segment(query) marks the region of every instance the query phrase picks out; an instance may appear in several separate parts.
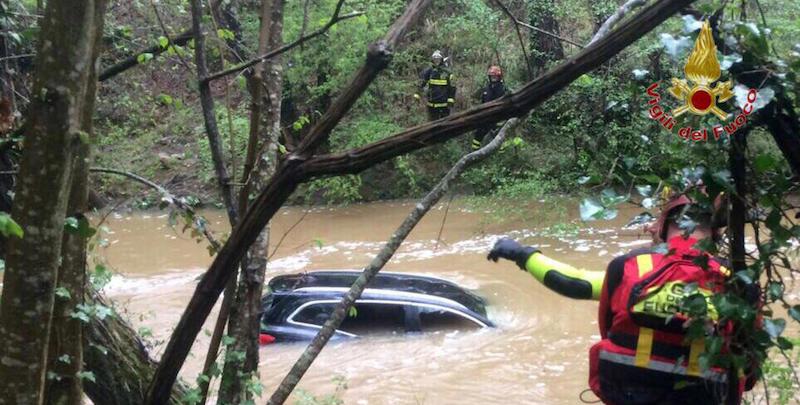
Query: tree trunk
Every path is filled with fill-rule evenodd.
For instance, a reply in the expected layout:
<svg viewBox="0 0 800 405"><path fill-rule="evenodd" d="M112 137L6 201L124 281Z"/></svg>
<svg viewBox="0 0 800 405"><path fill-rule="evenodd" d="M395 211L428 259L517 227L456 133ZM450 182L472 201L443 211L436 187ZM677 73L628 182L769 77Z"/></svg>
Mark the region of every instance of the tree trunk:
<svg viewBox="0 0 800 405"><path fill-rule="evenodd" d="M87 326L83 343L85 369L94 373L95 382L88 380L84 382L85 393L96 405L140 405L144 403L147 387L155 371L156 363L151 359L143 342L134 330L116 312L102 320L94 319ZM169 404L184 404L182 400L187 393L186 387L179 381L173 388L169 397ZM86 296L86 301L95 304L110 306L110 303L94 292L92 296Z"/></svg>
<svg viewBox="0 0 800 405"><path fill-rule="evenodd" d="M202 7L203 3L199 0L191 0L193 34L195 43L195 61L198 77L200 100L206 131L215 171L225 207L228 215L229 221L232 226L236 226L238 214L230 178L224 161L219 131L215 114L214 100L211 91L210 84L202 79L208 76L208 70L205 49L205 38L201 24L203 12Z"/></svg>
<svg viewBox="0 0 800 405"><path fill-rule="evenodd" d="M220 389L218 404L240 403L253 397L252 392L247 392L245 382L250 379L258 378L258 357L261 304L269 240L269 226L266 226L249 250L248 262L240 279L228 329L235 341L227 348ZM262 65L256 65L251 82L252 109L250 146L259 146L255 150L263 150L260 157L249 162L258 162L246 179L240 200L241 211L245 212L250 190L261 190L277 166L277 143L281 128L280 123L282 84L282 58L276 56ZM269 49L274 49L282 45L283 12L284 0L265 0L263 4L261 28L258 53L263 54ZM243 363L239 358L235 353L245 353ZM267 107L266 114L261 114L264 103ZM261 132L265 134L265 139L259 139ZM267 94L262 96L262 85Z"/></svg>
<svg viewBox="0 0 800 405"><path fill-rule="evenodd" d="M82 141L82 113L93 60L96 31L102 26L102 14L96 9L104 4L102 0L65 0L48 2L43 20L37 56L33 98L30 105L25 136L25 149L19 172L19 180L12 215L26 233L23 238L12 238L9 242L0 315L0 391L0 402L12 404L41 404L43 400L55 287L61 255L62 234L71 184L72 162Z"/></svg>
<svg viewBox="0 0 800 405"><path fill-rule="evenodd" d="M83 393L82 382L79 376L83 366L83 352L81 343L84 325L80 320L71 316L77 305L84 303L86 276L86 237L75 232L64 232L62 242L62 260L57 279L57 288L67 294L58 295L54 305L49 352L48 376L46 383L45 404L78 404L82 401ZM88 180L91 151L89 142L82 142L78 145L73 161L72 183L67 210L68 215L85 220L83 213L88 210ZM93 51L84 102L81 113L82 131L94 142L92 119L94 111L97 82L96 66L99 59L104 15L106 0L99 0L96 5L95 20L98 24L92 46Z"/></svg>

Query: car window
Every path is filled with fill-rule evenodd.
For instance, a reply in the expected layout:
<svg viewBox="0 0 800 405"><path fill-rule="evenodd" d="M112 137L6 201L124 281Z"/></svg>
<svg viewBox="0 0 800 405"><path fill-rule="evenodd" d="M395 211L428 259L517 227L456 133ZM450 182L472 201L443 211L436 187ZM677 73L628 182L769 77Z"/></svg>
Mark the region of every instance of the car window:
<svg viewBox="0 0 800 405"><path fill-rule="evenodd" d="M307 306L292 318L293 321L321 326L323 325L333 311L335 304L333 303L319 303L313 304Z"/></svg>
<svg viewBox="0 0 800 405"><path fill-rule="evenodd" d="M419 315L421 331L425 332L445 331L456 330L467 330L480 328L480 325L469 319L459 314L452 312L434 308L422 307Z"/></svg>
<svg viewBox="0 0 800 405"><path fill-rule="evenodd" d="M471 320L459 314L441 309L401 303L381 302L358 302L342 323L339 330L359 335L369 335L392 334L408 332L427 332L472 329L481 327ZM293 317L292 321L320 326L324 324L334 309L336 303L316 303L307 306Z"/></svg>
<svg viewBox="0 0 800 405"><path fill-rule="evenodd" d="M351 311L343 322L340 328L341 330L359 335L376 335L385 334L402 333L406 332L404 305L391 303L364 303L363 302L355 304L355 311Z"/></svg>

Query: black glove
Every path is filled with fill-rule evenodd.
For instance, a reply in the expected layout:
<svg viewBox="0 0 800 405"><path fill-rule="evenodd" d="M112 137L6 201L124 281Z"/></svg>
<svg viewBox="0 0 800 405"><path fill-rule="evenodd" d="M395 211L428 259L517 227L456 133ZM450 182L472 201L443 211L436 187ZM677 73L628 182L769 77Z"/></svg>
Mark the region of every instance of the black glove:
<svg viewBox="0 0 800 405"><path fill-rule="evenodd" d="M522 270L526 269L526 263L529 257L540 250L531 246L523 246L514 240L507 238L502 238L497 241L492 249L487 256L487 260L491 260L497 262L499 258L502 258L514 261Z"/></svg>

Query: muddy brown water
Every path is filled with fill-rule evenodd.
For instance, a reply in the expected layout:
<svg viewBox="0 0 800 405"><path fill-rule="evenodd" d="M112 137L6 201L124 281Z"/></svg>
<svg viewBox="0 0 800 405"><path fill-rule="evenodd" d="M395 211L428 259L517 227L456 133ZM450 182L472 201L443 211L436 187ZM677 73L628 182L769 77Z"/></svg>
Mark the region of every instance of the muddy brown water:
<svg viewBox="0 0 800 405"><path fill-rule="evenodd" d="M617 220L580 223L573 202L565 202L557 215L533 205L527 208L527 219L498 224L497 217L455 201L450 208L443 229L444 206L437 206L418 226L384 270L428 274L454 281L488 299L488 316L498 327L474 331L439 332L410 336L380 336L329 344L300 383L292 404L305 392L319 397L336 393L338 380L348 386L338 394L348 404L453 404L457 403L554 404L576 404L587 385L589 347L599 339L596 302L572 300L552 293L510 262L490 263L484 257L495 240L504 234L540 246L547 255L579 267L602 270L614 256L650 243L646 236L622 228L623 224L641 210L631 207L622 210ZM212 262L205 245L169 227L164 212L109 216L107 221L109 245L99 251L116 273L105 291L137 327L150 329L157 357L191 295L199 275ZM269 265L268 276L319 269L357 269L367 264L412 207L410 202L392 202L312 209L288 208L280 211L272 225L271 251L277 242L304 214L304 220L285 237ZM305 344L275 344L260 348L260 369L265 400L304 349ZM193 381L201 368L216 311L204 327L181 374L184 379ZM226 222L221 212L205 212L217 234L226 233ZM563 227L564 219L577 224ZM441 228L442 242L436 243Z"/></svg>

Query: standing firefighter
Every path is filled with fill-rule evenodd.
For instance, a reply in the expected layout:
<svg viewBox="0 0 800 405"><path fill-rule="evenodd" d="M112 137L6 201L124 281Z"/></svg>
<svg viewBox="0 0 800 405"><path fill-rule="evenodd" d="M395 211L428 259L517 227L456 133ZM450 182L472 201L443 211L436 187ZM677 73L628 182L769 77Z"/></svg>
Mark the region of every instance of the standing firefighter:
<svg viewBox="0 0 800 405"><path fill-rule="evenodd" d="M489 102L499 98L505 95L506 91L505 85L503 81L503 74L501 68L498 66L493 65L489 67L487 74L488 76L488 82L481 94L481 103ZM495 126L490 124L481 127L476 130L472 142L472 148L475 150L480 148L485 137Z"/></svg>
<svg viewBox="0 0 800 405"><path fill-rule="evenodd" d="M455 101L454 100L456 90L453 84L453 76L450 72L444 65L444 58L440 50L436 50L432 55L432 65L423 71L420 76L421 80L420 90L426 95L429 121L436 120L448 116L451 108ZM414 94L416 99L420 98L419 94Z"/></svg>
<svg viewBox="0 0 800 405"><path fill-rule="evenodd" d="M522 245L511 239L500 239L488 255L489 260L509 259L553 291L571 298L599 300L598 322L601 340L591 347L589 386L604 403L618 405L719 404L728 392L728 370L718 366L702 367L702 358L709 337L719 337L728 342L735 332L731 324L722 318L712 302L711 297L724 291L731 272L724 266L724 260L697 249L697 243L703 240L718 242L723 224L717 218L718 208L710 209L692 201L685 193L674 197L666 203L657 222L648 229L654 236L654 243L666 243L666 249L638 249L613 259L605 272L580 270L546 257L535 247ZM690 338L686 329L692 320L684 311L683 300L693 294L700 294L707 303L706 336ZM743 389L752 389L758 364L754 361L739 370L740 380L733 381L740 395L725 403L739 403ZM693 221L695 228L686 232L678 225L687 219ZM758 291L750 291L751 297L758 297Z"/></svg>

